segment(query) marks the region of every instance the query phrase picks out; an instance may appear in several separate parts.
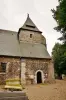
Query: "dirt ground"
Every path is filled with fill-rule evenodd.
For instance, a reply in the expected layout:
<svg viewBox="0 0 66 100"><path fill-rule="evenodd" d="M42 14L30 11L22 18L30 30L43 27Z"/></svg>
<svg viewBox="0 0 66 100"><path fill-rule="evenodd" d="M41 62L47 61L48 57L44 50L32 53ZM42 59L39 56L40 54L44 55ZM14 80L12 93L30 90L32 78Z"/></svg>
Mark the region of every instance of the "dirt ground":
<svg viewBox="0 0 66 100"><path fill-rule="evenodd" d="M26 88L24 90L26 93L29 99L30 100L66 100L66 81L62 80L56 80L56 83L52 84L44 84L32 85L26 86ZM3 88L3 86L0 86L0 91L5 91L1 88Z"/></svg>
<svg viewBox="0 0 66 100"><path fill-rule="evenodd" d="M27 93L29 100L66 100L66 81L60 80L56 80L56 83L52 84L48 84L42 85L44 84L39 85L35 85L27 86L25 90L23 90Z"/></svg>

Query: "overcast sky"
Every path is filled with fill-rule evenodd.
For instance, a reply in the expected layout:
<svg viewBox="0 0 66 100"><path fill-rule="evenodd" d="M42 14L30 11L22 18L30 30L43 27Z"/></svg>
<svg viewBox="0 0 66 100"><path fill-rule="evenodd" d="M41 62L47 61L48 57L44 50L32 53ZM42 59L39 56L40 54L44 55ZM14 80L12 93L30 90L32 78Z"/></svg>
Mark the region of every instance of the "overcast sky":
<svg viewBox="0 0 66 100"><path fill-rule="evenodd" d="M57 38L61 36L61 34L57 32L53 29L56 25L56 23L52 17L52 14L51 9L56 7L58 5L58 1L57 3L58 0L0 0L0 29L12 30L13 31L18 31L18 30L24 23L27 17L27 13L29 13L30 17L39 29L40 30L44 33L42 33L46 38L47 44L47 48L50 54L51 54L52 50L53 47L56 42L58 41Z"/></svg>

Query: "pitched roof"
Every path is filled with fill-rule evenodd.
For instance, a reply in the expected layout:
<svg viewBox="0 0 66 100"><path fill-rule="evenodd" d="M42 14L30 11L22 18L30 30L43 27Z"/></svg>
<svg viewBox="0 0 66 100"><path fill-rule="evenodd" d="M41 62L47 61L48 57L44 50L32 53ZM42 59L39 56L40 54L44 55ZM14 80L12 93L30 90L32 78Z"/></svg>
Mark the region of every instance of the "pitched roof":
<svg viewBox="0 0 66 100"><path fill-rule="evenodd" d="M33 43L35 44L29 43L25 43L21 42L20 44L20 48L22 57L26 57L37 58L49 58L47 59L51 58L48 52L47 51L46 47L42 44L38 43Z"/></svg>
<svg viewBox="0 0 66 100"><path fill-rule="evenodd" d="M20 29L28 30L37 32L42 33L33 22L29 16L29 13L27 17L27 18L24 24Z"/></svg>
<svg viewBox="0 0 66 100"><path fill-rule="evenodd" d="M20 42L20 44L17 38L17 32L6 31L2 31L1 29L0 34L0 57L1 55L8 56L14 56L18 57L16 56L20 57L24 57L39 58L44 58L51 59L50 55L48 53L46 48L43 44L37 43L31 44L33 43L28 43Z"/></svg>
<svg viewBox="0 0 66 100"><path fill-rule="evenodd" d="M17 39L17 33L15 32L8 31L0 30L0 55L4 55L7 56L5 55L10 56L20 56L20 52L19 43Z"/></svg>

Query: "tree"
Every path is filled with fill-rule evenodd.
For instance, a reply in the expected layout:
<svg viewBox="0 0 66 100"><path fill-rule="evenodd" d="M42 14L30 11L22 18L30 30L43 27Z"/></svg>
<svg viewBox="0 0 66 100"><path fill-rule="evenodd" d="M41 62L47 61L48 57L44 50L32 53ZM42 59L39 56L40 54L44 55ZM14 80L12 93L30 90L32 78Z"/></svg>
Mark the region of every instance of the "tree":
<svg viewBox="0 0 66 100"><path fill-rule="evenodd" d="M62 44L56 43L52 51L52 56L54 61L54 65L55 73L57 73L58 77L61 78L62 74L66 74L66 45L65 47L66 44L60 45Z"/></svg>
<svg viewBox="0 0 66 100"><path fill-rule="evenodd" d="M62 39L65 44L66 42L66 0L58 0L59 4L60 5L56 6L56 10L54 9L52 9L53 17L56 21L57 23L57 25L54 29L62 33L62 37L59 38L61 41Z"/></svg>
<svg viewBox="0 0 66 100"><path fill-rule="evenodd" d="M58 4L59 3L57 7L56 5L56 10L54 9L52 9L53 17L57 23L57 25L54 29L58 31L62 34L62 35L63 36L58 39L63 40L63 44L56 43L52 51L53 61L54 59L54 65L55 71L58 75L58 76L60 79L62 74L66 74L66 0L58 0Z"/></svg>

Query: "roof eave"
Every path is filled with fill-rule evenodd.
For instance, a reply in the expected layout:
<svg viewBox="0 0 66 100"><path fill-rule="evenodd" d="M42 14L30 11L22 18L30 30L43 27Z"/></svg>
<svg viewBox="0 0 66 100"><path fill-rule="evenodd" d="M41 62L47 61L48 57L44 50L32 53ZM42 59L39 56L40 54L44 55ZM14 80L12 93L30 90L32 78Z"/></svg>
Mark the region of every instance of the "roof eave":
<svg viewBox="0 0 66 100"><path fill-rule="evenodd" d="M35 57L31 57L19 56L7 55L0 55L0 57L9 57L18 58L22 58L33 59L44 59L51 60L53 58L49 57L51 58L45 58Z"/></svg>
<svg viewBox="0 0 66 100"><path fill-rule="evenodd" d="M53 58L49 57L51 58L44 58L34 57L30 57L18 56L6 55L0 55L0 57L5 57L16 58L22 58L33 59L42 59L51 60Z"/></svg>
<svg viewBox="0 0 66 100"><path fill-rule="evenodd" d="M31 31L35 32L42 33L41 31L30 30L30 29L21 28L18 30L24 30Z"/></svg>

